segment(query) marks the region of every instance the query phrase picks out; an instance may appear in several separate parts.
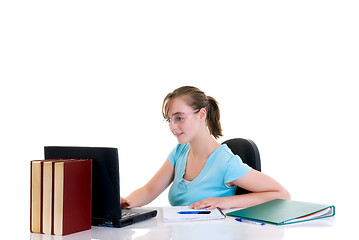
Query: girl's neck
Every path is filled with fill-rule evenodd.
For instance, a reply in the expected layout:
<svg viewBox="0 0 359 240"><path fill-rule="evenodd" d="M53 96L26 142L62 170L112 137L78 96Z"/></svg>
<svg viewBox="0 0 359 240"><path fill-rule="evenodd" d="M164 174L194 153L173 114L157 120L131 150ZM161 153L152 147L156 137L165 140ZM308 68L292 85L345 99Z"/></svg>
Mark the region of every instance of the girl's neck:
<svg viewBox="0 0 359 240"><path fill-rule="evenodd" d="M192 156L203 157L208 157L222 144L220 144L208 133L209 134L205 134L194 139L189 143L191 151Z"/></svg>

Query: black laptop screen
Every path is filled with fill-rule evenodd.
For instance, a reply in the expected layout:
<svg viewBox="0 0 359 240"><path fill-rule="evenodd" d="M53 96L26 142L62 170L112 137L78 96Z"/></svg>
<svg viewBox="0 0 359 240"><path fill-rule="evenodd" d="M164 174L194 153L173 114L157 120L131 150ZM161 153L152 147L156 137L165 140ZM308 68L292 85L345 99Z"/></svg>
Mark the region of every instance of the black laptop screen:
<svg viewBox="0 0 359 240"><path fill-rule="evenodd" d="M45 146L44 149L45 155L45 159L74 159L72 158L81 159L92 159L93 164L92 171L92 218L121 218L119 179L119 173L118 152L117 148L89 147L78 147L56 146Z"/></svg>

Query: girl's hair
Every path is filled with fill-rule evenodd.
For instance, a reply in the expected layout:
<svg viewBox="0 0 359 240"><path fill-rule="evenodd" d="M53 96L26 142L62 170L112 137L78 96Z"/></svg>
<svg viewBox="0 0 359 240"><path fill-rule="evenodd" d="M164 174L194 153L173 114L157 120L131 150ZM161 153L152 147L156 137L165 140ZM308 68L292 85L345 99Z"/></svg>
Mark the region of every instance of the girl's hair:
<svg viewBox="0 0 359 240"><path fill-rule="evenodd" d="M162 113L164 118L168 118L168 112L172 102L172 100L178 97L186 96L186 103L190 106L195 110L205 108L207 112L206 122L211 135L217 139L218 137L223 136L220 121L220 112L219 108L218 103L213 97L207 96L199 89L195 87L189 86L184 86L177 89L170 93L164 98L162 108Z"/></svg>

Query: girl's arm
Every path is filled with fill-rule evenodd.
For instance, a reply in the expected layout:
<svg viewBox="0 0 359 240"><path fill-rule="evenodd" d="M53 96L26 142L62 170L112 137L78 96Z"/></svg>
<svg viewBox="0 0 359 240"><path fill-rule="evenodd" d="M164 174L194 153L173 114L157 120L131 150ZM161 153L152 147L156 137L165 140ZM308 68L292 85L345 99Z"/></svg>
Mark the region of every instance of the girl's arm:
<svg viewBox="0 0 359 240"><path fill-rule="evenodd" d="M167 159L163 165L147 184L131 193L127 198L121 198L121 207L126 208L140 207L149 203L162 193L170 184L173 180L174 176L174 167Z"/></svg>
<svg viewBox="0 0 359 240"><path fill-rule="evenodd" d="M227 197L219 197L209 198L193 203L190 207L197 209L202 208L214 209L214 208L218 207L222 209L237 208L244 208L259 204L275 199L290 199L290 195L288 191L281 185L276 181L270 177L256 170L253 169L242 177L227 184L227 185L231 186L235 185L248 190L252 192L247 194L238 195Z"/></svg>

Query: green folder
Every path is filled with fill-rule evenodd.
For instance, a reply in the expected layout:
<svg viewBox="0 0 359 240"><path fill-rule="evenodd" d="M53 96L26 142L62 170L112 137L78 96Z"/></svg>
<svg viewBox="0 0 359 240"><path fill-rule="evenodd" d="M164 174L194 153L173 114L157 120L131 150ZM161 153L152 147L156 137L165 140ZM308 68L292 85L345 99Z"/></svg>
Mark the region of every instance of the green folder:
<svg viewBox="0 0 359 240"><path fill-rule="evenodd" d="M279 225L289 224L323 218L334 216L335 212L335 207L332 205L319 204L306 202L287 200L280 199L277 199L261 204L240 210L227 213L227 215L236 217L264 222Z"/></svg>

